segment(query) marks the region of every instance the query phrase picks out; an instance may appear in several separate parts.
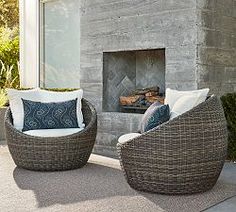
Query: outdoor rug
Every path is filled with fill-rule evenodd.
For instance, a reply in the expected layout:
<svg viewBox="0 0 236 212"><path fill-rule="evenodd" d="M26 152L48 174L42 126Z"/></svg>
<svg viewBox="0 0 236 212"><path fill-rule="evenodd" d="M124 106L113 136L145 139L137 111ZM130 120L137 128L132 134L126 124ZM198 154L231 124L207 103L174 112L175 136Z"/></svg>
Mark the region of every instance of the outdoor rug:
<svg viewBox="0 0 236 212"><path fill-rule="evenodd" d="M89 212L153 212L171 211L176 212L189 212L202 211L235 195L236 195L236 184L230 181L230 177L227 173L227 168L226 166L217 184L211 191L202 194L183 196L171 196L154 194L135 191L127 184L120 169L118 160L94 155L92 155L89 162L84 168L70 171L58 172L36 172L20 169L15 166L6 147L0 147L0 211L7 212L15 211L19 212L44 211L55 212L64 211L68 212L72 211Z"/></svg>

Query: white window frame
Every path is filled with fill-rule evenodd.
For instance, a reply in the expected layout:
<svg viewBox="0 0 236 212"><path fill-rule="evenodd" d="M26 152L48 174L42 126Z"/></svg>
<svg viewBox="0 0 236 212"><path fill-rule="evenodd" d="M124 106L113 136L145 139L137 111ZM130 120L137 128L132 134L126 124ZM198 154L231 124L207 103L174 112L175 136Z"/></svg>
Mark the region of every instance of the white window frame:
<svg viewBox="0 0 236 212"><path fill-rule="evenodd" d="M30 88L39 86L39 28L39 10L40 0L19 0L20 18L20 79L22 87L30 87Z"/></svg>
<svg viewBox="0 0 236 212"><path fill-rule="evenodd" d="M20 18L20 79L21 87L34 88L40 86L40 68L43 68L40 64L40 35L41 37L40 29L41 19L40 15L41 9L42 4L52 1L58 1L56 0L19 0Z"/></svg>

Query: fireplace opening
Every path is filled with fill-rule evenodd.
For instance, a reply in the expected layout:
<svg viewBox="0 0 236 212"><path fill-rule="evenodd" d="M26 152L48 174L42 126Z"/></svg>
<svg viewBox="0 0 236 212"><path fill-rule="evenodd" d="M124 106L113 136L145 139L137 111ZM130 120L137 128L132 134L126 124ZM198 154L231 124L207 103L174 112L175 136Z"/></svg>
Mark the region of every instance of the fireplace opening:
<svg viewBox="0 0 236 212"><path fill-rule="evenodd" d="M165 49L154 49L150 50L137 50L129 51L107 52L103 52L103 112L117 112L140 113L144 113L151 103L158 101L161 105L164 101L165 83Z"/></svg>

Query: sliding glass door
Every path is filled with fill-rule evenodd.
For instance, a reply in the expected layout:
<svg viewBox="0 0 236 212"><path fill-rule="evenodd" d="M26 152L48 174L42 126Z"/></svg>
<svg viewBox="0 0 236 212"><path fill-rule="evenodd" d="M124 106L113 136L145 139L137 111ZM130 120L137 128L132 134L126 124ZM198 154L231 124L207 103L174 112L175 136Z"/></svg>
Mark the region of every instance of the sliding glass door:
<svg viewBox="0 0 236 212"><path fill-rule="evenodd" d="M39 72L40 76L40 87L51 88L79 88L79 79L80 57L80 25L79 4L79 0L41 0L40 5L40 68Z"/></svg>

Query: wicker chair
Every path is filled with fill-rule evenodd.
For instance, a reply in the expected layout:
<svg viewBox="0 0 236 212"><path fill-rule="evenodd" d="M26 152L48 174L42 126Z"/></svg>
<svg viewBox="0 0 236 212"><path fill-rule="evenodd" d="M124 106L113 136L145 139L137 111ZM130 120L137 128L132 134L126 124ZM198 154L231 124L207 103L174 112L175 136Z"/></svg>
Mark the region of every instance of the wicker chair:
<svg viewBox="0 0 236 212"><path fill-rule="evenodd" d="M67 170L79 168L84 166L87 162L89 158L93 148L95 141L97 130L97 117L95 109L89 102L84 99L82 101L82 110L84 118L85 125L86 125L85 129L77 133L68 136L56 137L40 137L30 136L23 133L15 129L13 125L12 115L9 107L6 113L5 120L6 136L9 150L16 165L19 167L31 170L44 171L52 171Z"/></svg>
<svg viewBox="0 0 236 212"><path fill-rule="evenodd" d="M190 194L207 191L214 186L221 172L227 152L227 133L226 122L223 110L220 101L216 96L212 96L207 100L191 110L174 119L123 144L119 143L117 145L121 166L124 172L126 179L130 186L138 190L166 194Z"/></svg>

